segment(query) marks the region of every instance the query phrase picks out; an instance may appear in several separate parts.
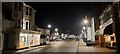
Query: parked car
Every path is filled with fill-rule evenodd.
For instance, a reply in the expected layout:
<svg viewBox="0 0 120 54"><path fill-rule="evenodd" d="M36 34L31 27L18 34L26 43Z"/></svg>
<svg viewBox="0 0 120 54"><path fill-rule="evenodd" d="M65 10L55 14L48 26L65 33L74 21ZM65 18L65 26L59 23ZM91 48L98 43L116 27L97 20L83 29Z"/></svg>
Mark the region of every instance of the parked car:
<svg viewBox="0 0 120 54"><path fill-rule="evenodd" d="M76 41L79 41L79 38L76 38Z"/></svg>
<svg viewBox="0 0 120 54"><path fill-rule="evenodd" d="M93 42L90 40L87 41L87 46L90 46L95 45L94 42Z"/></svg>

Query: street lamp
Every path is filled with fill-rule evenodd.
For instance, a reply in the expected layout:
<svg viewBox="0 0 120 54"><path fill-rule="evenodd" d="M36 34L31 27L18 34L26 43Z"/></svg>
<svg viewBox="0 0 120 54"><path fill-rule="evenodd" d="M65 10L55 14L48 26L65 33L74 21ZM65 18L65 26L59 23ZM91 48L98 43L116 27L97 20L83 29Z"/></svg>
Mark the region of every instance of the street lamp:
<svg viewBox="0 0 120 54"><path fill-rule="evenodd" d="M85 29L85 27L82 28Z"/></svg>
<svg viewBox="0 0 120 54"><path fill-rule="evenodd" d="M48 28L49 28L50 32L49 34L50 36L46 36L48 37L48 43L50 41L51 34L51 30L50 29L52 27L49 23Z"/></svg>
<svg viewBox="0 0 120 54"><path fill-rule="evenodd" d="M53 27L49 24L48 27L49 28Z"/></svg>
<svg viewBox="0 0 120 54"><path fill-rule="evenodd" d="M88 21L86 16L84 20L85 21L83 21L85 25L85 27L83 27L84 32L85 30L84 35L86 36L84 36L86 40L86 44L87 42L87 27Z"/></svg>
<svg viewBox="0 0 120 54"><path fill-rule="evenodd" d="M56 35L58 36L59 34L57 31Z"/></svg>
<svg viewBox="0 0 120 54"><path fill-rule="evenodd" d="M86 19L84 19L84 23L87 24L88 22L88 20Z"/></svg>
<svg viewBox="0 0 120 54"><path fill-rule="evenodd" d="M55 29L56 33L58 30L56 27Z"/></svg>

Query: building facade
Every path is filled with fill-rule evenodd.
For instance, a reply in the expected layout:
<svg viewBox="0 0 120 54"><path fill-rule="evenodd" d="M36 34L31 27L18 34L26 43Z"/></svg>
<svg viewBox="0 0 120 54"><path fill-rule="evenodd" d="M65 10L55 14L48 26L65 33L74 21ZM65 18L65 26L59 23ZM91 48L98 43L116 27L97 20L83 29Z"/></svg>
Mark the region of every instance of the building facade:
<svg viewBox="0 0 120 54"><path fill-rule="evenodd" d="M51 40L49 40L50 36L50 29L44 28L37 28L38 31L41 31L41 38L40 36L41 40L40 38L40 44L49 44L47 43Z"/></svg>
<svg viewBox="0 0 120 54"><path fill-rule="evenodd" d="M100 16L99 18L100 20L100 24L99 28L101 29L101 33L100 34L102 35L106 33L105 30L105 29L107 26L112 24L111 28L112 26L113 28L113 18L112 20L113 15L112 10L113 12L112 7L112 5L108 5ZM112 30L113 33L113 29L109 29ZM108 31L109 33L109 30Z"/></svg>
<svg viewBox="0 0 120 54"><path fill-rule="evenodd" d="M34 10L31 6L27 5L23 2L13 2L7 3L8 2L3 3L4 6L2 7L6 10L3 11L3 14L5 14L5 18L9 16L8 15L12 17L7 18L12 20L7 20L11 22L11 24L6 24L5 26L6 21L5 23L3 20L4 24L3 22L4 33L3 33L5 37L4 40L5 38L4 42L5 45L4 46L5 49L19 49L33 46L38 45L40 45L40 35L41 33L37 31L34 31L35 21L35 14L36 10ZM8 10L8 11L12 13L8 14L6 14L8 13L4 11ZM4 8L8 7L10 10ZM10 29L6 28L7 27L9 27L9 28ZM6 40L9 42L5 42ZM10 25L10 28L9 26L7 25Z"/></svg>
<svg viewBox="0 0 120 54"><path fill-rule="evenodd" d="M97 31L99 35L98 38L99 36L99 44L102 46L115 47L116 47L116 42L115 29L114 31L115 27L114 29L115 23L114 25L113 18L115 17L114 14L113 10L114 11L113 9L113 5L111 4L109 4L104 10L100 16L99 17L100 21L100 25L99 28L101 28Z"/></svg>

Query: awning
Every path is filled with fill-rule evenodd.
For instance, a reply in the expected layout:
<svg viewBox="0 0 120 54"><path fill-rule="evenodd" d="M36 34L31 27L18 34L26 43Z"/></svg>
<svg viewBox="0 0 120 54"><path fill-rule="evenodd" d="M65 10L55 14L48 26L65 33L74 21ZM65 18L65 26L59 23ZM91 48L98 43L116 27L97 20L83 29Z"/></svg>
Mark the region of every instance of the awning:
<svg viewBox="0 0 120 54"><path fill-rule="evenodd" d="M102 29L98 29L95 33L95 35L103 35L104 31L105 28L100 28Z"/></svg>

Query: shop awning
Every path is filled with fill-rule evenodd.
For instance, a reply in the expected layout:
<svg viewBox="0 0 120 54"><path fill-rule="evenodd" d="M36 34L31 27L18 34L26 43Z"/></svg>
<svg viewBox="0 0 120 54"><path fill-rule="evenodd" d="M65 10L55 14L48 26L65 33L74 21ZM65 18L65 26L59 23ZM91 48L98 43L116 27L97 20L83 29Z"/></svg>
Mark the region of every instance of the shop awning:
<svg viewBox="0 0 120 54"><path fill-rule="evenodd" d="M103 35L104 31L105 28L100 28L102 29L98 29L95 33L95 35Z"/></svg>
<svg viewBox="0 0 120 54"><path fill-rule="evenodd" d="M21 33L25 33L36 34L40 34L40 32L31 30L27 30L21 29Z"/></svg>
<svg viewBox="0 0 120 54"><path fill-rule="evenodd" d="M104 34L112 34L113 32L113 28L111 23L110 25L106 26L106 28L104 30Z"/></svg>

